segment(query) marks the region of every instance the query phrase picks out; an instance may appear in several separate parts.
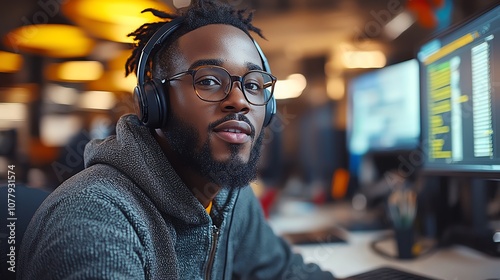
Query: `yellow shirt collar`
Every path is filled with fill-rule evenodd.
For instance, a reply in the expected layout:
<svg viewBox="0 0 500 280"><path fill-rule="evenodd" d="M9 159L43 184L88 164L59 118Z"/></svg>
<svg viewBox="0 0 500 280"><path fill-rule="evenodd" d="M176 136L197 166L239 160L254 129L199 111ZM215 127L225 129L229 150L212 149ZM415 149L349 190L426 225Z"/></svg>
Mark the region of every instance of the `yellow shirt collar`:
<svg viewBox="0 0 500 280"><path fill-rule="evenodd" d="M210 214L210 213L212 206L212 201L210 201L209 204L205 209L208 214Z"/></svg>

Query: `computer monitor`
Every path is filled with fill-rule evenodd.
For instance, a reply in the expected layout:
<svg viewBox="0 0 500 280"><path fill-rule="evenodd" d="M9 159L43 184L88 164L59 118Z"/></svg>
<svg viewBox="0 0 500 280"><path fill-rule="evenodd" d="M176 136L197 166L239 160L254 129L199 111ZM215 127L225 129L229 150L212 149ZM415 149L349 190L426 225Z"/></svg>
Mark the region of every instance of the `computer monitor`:
<svg viewBox="0 0 500 280"><path fill-rule="evenodd" d="M421 68L422 116L422 132L423 170L429 172L447 173L455 175L476 173L482 176L500 176L500 95L495 93L500 93L500 6L496 6L447 31L437 35L421 46L418 52L418 58Z"/></svg>
<svg viewBox="0 0 500 280"><path fill-rule="evenodd" d="M347 137L349 158L350 188L355 193L354 198L363 196L367 207L380 206L390 191L392 186L387 179L386 174L390 174L401 165L401 157L405 158L408 153L418 148L420 136L420 114L419 67L417 59L411 59L393 64L379 69L373 69L358 75L348 80L347 86L348 92Z"/></svg>
<svg viewBox="0 0 500 280"><path fill-rule="evenodd" d="M500 179L500 78L500 6L497 4L447 30L437 34L426 42L419 48L417 56L420 64L421 89L422 145L422 177L440 177L440 189L446 189L432 204L437 208L436 225L441 228L441 237L452 243L458 243L475 248L490 255L500 256L500 246L493 241L496 231L488 220L487 215L488 193L497 182L491 179ZM460 202L459 206L461 219L456 219L458 213L451 213L450 201L450 193L454 193Z"/></svg>
<svg viewBox="0 0 500 280"><path fill-rule="evenodd" d="M382 152L387 151L410 150L418 147L420 132L420 122L419 71L417 59L412 59L368 72L353 78L348 82L348 148L350 153L356 155L364 155L370 152Z"/></svg>

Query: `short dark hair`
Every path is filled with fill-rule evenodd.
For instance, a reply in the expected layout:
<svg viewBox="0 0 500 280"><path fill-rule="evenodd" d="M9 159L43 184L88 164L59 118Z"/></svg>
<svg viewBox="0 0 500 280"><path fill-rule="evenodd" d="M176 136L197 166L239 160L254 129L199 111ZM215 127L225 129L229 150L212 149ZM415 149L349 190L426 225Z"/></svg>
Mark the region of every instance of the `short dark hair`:
<svg viewBox="0 0 500 280"><path fill-rule="evenodd" d="M229 4L211 0L194 0L190 6L184 8L178 9L176 14L172 14L156 10L151 8L143 10L142 12L149 12L166 21L142 24L137 30L127 35L134 38L133 52L131 56L127 59L125 67L127 76L133 72L137 74L138 61L143 48L154 33L167 22L178 17L184 17L185 19L181 24L163 43L154 54L150 55L150 60L147 65L146 75L153 76L153 70L155 75L166 76L168 69L165 69L169 63L173 61L173 56L176 45L172 44L181 36L189 32L201 27L212 24L225 24L232 25L240 29L250 36L249 32L252 31L264 38L259 28L254 27L251 23L253 19L253 12L246 9L241 9L237 10ZM151 58L155 60L155 65L152 64Z"/></svg>

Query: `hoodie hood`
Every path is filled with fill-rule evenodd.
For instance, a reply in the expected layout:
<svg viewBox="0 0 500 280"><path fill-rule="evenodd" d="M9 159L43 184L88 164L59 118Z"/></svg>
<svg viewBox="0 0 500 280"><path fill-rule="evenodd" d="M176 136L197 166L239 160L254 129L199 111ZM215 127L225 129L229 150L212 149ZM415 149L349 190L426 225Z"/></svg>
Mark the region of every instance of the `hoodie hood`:
<svg viewBox="0 0 500 280"><path fill-rule="evenodd" d="M179 219L188 224L207 224L210 219L202 205L193 195L174 170L148 128L142 125L136 115L125 115L117 122L116 135L103 139L93 140L86 146L84 157L86 168L96 164L104 164L112 166L128 176L151 200L163 214ZM221 191L215 200L223 203L228 200L228 191Z"/></svg>

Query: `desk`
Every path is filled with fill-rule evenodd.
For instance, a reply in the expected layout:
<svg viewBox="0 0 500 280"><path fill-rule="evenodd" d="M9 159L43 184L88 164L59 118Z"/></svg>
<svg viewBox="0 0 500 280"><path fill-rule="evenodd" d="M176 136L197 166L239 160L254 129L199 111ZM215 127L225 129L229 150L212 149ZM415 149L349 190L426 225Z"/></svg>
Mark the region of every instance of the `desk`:
<svg viewBox="0 0 500 280"><path fill-rule="evenodd" d="M500 259L489 257L472 249L458 245L448 248L437 250L419 258L411 260L397 260L389 259L378 254L371 248L371 242L387 235L388 231L366 231L364 232L347 232L347 243L322 243L311 245L294 245L293 249L304 257L305 261L318 264L322 269L330 271L337 277L341 278L353 275L382 266L391 266L433 278L456 280L500 279ZM338 214L345 215L345 208L337 209L328 207L319 209L303 208L298 212L275 216L270 219L270 223L277 234L289 232L296 232L301 229L319 227L330 225L339 220ZM386 249L394 251L394 243L390 241L385 241L380 245L391 247ZM304 206L295 205L294 210Z"/></svg>
<svg viewBox="0 0 500 280"><path fill-rule="evenodd" d="M359 232L359 233L348 233L348 243L328 243L312 245L305 245L293 246L294 250L302 255L306 262L312 262L317 264L325 270L331 271L335 276L340 278L349 276L373 269L380 266L391 266L426 276L449 280L500 279L500 259L489 257L463 246L454 246L449 248L437 250L429 255L412 260L392 260L376 254L371 248L369 243L387 233L383 232Z"/></svg>

